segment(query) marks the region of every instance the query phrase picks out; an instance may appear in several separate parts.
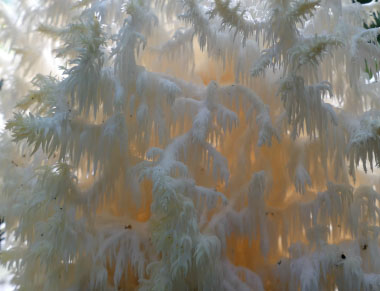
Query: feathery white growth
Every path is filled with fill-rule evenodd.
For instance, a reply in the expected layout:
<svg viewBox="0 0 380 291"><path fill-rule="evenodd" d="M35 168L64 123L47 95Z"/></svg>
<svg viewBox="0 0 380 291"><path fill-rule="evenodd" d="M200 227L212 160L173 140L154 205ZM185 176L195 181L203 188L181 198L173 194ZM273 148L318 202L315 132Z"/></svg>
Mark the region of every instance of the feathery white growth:
<svg viewBox="0 0 380 291"><path fill-rule="evenodd" d="M297 193L298 192L302 194L304 194L306 185L311 186L312 182L311 183L311 178L309 174L305 168L301 165L298 165L296 168L294 182Z"/></svg>
<svg viewBox="0 0 380 291"><path fill-rule="evenodd" d="M194 33L194 29L191 28L186 30L182 28L181 28L176 31L175 32L170 40L161 45L159 49L160 53L163 54L170 56L180 56L181 52L187 51L192 54L193 50L192 41L193 41Z"/></svg>
<svg viewBox="0 0 380 291"><path fill-rule="evenodd" d="M194 254L195 258L195 263L197 267L197 272L200 279L200 285L198 282L198 288L201 288L202 290L206 290L210 288L215 288L215 286L220 286L222 278L222 273L220 269L221 246L218 238L214 236L200 235L197 244ZM218 265L215 265L215 261L219 263Z"/></svg>
<svg viewBox="0 0 380 291"><path fill-rule="evenodd" d="M294 290L299 286L301 290L319 290L319 270L315 268L314 263L311 259L306 257L302 257L293 261L290 266L292 279L289 287Z"/></svg>
<svg viewBox="0 0 380 291"><path fill-rule="evenodd" d="M312 1L306 0L308 1L292 1L291 3L291 7L287 13L287 17L291 19L296 22L303 22L307 20L313 16L315 11L320 4L321 4L321 0Z"/></svg>
<svg viewBox="0 0 380 291"><path fill-rule="evenodd" d="M199 199L202 199L203 196L206 201L206 203L208 207L208 208L212 209L211 208L215 207L218 198L221 198L224 204L228 203L227 202L227 198L220 192L218 192L212 189L207 188L200 186L195 186L195 189L199 196Z"/></svg>
<svg viewBox="0 0 380 291"><path fill-rule="evenodd" d="M353 71L351 81L352 83L354 78L360 76L360 67L358 67L359 63L364 61L371 72L377 72L377 63L380 56L380 48L377 42L377 37L380 32L380 28L372 28L367 30L359 30L352 38L352 42L350 50L351 58L351 62L355 65L352 69ZM374 73L374 77L377 82L378 79L378 75Z"/></svg>
<svg viewBox="0 0 380 291"><path fill-rule="evenodd" d="M153 26L157 24L157 17L152 13L147 4L146 1L129 1L124 3L123 10L131 16L125 19L123 24L118 33L116 47L112 50L112 55L115 55L115 70L118 74L127 93L130 94L131 87L136 80L136 76L138 71L136 61L136 55L139 56L140 49L144 49L146 45L146 39L143 33L149 33Z"/></svg>
<svg viewBox="0 0 380 291"><path fill-rule="evenodd" d="M349 256L344 259L340 259L340 262L338 263L341 267L337 275L337 284L338 288L351 290L360 290L362 282L363 273L360 267L361 263L361 258L358 256Z"/></svg>
<svg viewBox="0 0 380 291"><path fill-rule="evenodd" d="M160 78L158 82L159 82L159 88L161 92L160 93L167 96L168 103L171 104L173 103L176 96L180 94L181 92L180 88L173 82L169 80L162 78Z"/></svg>
<svg viewBox="0 0 380 291"><path fill-rule="evenodd" d="M363 290L367 291L371 290L375 290L380 288L380 276L377 274L364 274L363 277L362 282L363 286Z"/></svg>
<svg viewBox="0 0 380 291"><path fill-rule="evenodd" d="M94 18L89 26L90 33L86 34L80 33L81 43L81 47L76 49L79 56L69 63L74 66L65 70L64 74L68 76L63 80L62 86L71 97L71 103L78 102L78 109L80 113L84 112L87 116L92 108L95 118L101 102L97 86L100 80L101 71L104 61L104 55L102 46L104 45L105 39L99 22Z"/></svg>
<svg viewBox="0 0 380 291"><path fill-rule="evenodd" d="M124 88L122 87L119 79L115 76L113 68L109 67L103 67L101 72L100 87L99 89L102 96L108 96L108 98L102 100L103 104L103 114L107 116L112 115L114 110L119 111L119 113L126 104L126 100L124 92ZM115 93L109 96L110 92Z"/></svg>
<svg viewBox="0 0 380 291"><path fill-rule="evenodd" d="M212 40L212 31L210 27L209 28L209 23L204 11L197 1L193 0L185 0L183 3L185 8L185 12L180 15L180 19L192 24L195 34L198 35L198 41L201 49L204 49L206 45Z"/></svg>
<svg viewBox="0 0 380 291"><path fill-rule="evenodd" d="M230 29L235 28L235 35L240 32L243 36L243 45L246 39L252 34L254 30L259 30L259 24L249 20L244 15L247 13L246 9L240 9L241 5L240 2L233 7L231 5L232 0L214 0L214 8L209 13L211 19L218 15L222 20L221 24L221 28L229 27Z"/></svg>
<svg viewBox="0 0 380 291"><path fill-rule="evenodd" d="M222 88L225 98L231 99L232 98L236 99L240 97L244 101L240 103L243 104L249 103L251 105L244 108L243 109L248 120L253 121L252 116L254 109L257 113L256 122L259 128L259 138L257 144L259 146L266 144L270 146L272 141L272 137L274 136L279 139L276 129L273 127L268 107L262 101L252 90L243 86L239 85L232 85Z"/></svg>
<svg viewBox="0 0 380 291"><path fill-rule="evenodd" d="M122 276L128 274L128 263L137 272L138 278L143 278L145 270L145 255L141 247L144 243L146 248L146 242L141 241L141 239L134 230L121 228L116 231L114 230L109 237L103 238L104 243L98 251L96 257L96 261L100 261L106 269L107 263L113 264L115 261L115 269L113 278L115 286L118 286Z"/></svg>
<svg viewBox="0 0 380 291"><path fill-rule="evenodd" d="M223 262L223 268L225 276L224 275L222 285L224 290L229 290L227 291L238 290L254 290L263 291L264 289L261 281L257 275L242 267L237 268L227 260ZM243 275L245 275L245 281L243 281L239 278Z"/></svg>
<svg viewBox="0 0 380 291"><path fill-rule="evenodd" d="M228 205L223 212L214 216L212 220L208 224L207 230L208 229L217 235L221 242L223 250L226 250L227 246L227 242L226 240L228 236L235 232L238 233L244 233L243 228L247 233L251 234L252 228L247 227L252 225L248 223L248 226L242 224L242 222L250 222L249 217L245 217L246 212L242 212L238 213L237 211L233 210L231 205Z"/></svg>
<svg viewBox="0 0 380 291"><path fill-rule="evenodd" d="M346 0L212 0L125 0L41 1L13 0L0 3L0 67L1 112L7 120L6 130L0 137L0 219L8 237L14 235L11 248L2 250L0 262L12 271L15 288L22 290L239 290L375 290L379 289L380 257L380 198L375 167L379 167L380 85L368 79L367 67L377 80L380 51L378 46L379 28L363 29L363 21L379 4L358 5ZM355 190L350 184L361 164L365 172L359 172ZM368 163L373 171L372 177L366 174Z"/></svg>
<svg viewBox="0 0 380 291"><path fill-rule="evenodd" d="M83 43L83 37L91 38L91 27L82 20L76 23L72 23L63 28L53 26L44 24L40 24L37 30L41 33L51 37L55 39L61 39L65 41L65 46L60 48L56 48L54 51L56 52L58 57L64 57L70 55L74 55L82 47Z"/></svg>
<svg viewBox="0 0 380 291"><path fill-rule="evenodd" d="M31 113L25 117L18 113L14 113L14 119L8 122L7 128L13 129L13 137L15 141L21 140L25 138L29 145L34 145L34 153L41 147L47 154L51 155L61 147L60 141L63 140L67 132L66 127L70 127L67 121L67 113L57 113L52 117L43 117L35 116ZM62 146L65 147L65 141Z"/></svg>
<svg viewBox="0 0 380 291"><path fill-rule="evenodd" d="M143 127L147 124L149 112L149 108L148 107L145 103L141 103L137 109L136 114L137 121L138 121L140 126Z"/></svg>
<svg viewBox="0 0 380 291"><path fill-rule="evenodd" d="M257 221L259 226L260 232L260 247L263 253L267 255L270 247L269 245L270 243L268 235L268 230L266 225L265 210L265 196L267 189L267 183L268 183L265 171L260 172L256 173L252 176L248 191L248 206L251 211L251 213L255 213L256 217L252 218Z"/></svg>
<svg viewBox="0 0 380 291"><path fill-rule="evenodd" d="M274 66L278 63L277 58L278 53L276 49L276 46L274 46L270 48L262 51L261 55L258 60L256 60L252 66L251 71L250 71L252 76L255 77L261 75L265 76L265 71L267 67L272 66L274 69Z"/></svg>
<svg viewBox="0 0 380 291"><path fill-rule="evenodd" d="M68 110L67 105L62 97L62 92L59 87L59 83L57 79L51 76L37 75L32 81L33 85L39 89L35 90L31 90L27 96L22 101L18 103L18 108L25 110L31 106L35 106L35 110L40 114L44 114L51 115L56 112L60 112Z"/></svg>
<svg viewBox="0 0 380 291"><path fill-rule="evenodd" d="M343 41L337 37L333 35L327 35L323 36L316 36L304 39L300 39L298 44L297 44L288 51L289 55L290 71L297 71L300 67L305 65L310 64L314 67L317 67L327 53L331 53L331 49L336 48L343 46Z"/></svg>
<svg viewBox="0 0 380 291"><path fill-rule="evenodd" d="M358 217L352 216L352 218L356 218L359 221L365 221L369 223L375 223L380 220L380 208L375 205L380 201L380 194L375 191L372 187L368 186L361 186L355 191L354 200L354 204L352 207L358 215Z"/></svg>
<svg viewBox="0 0 380 291"><path fill-rule="evenodd" d="M193 140L194 140L199 143L204 142L208 134L210 125L210 111L205 107L201 109L195 117L193 123L192 134Z"/></svg>
<svg viewBox="0 0 380 291"><path fill-rule="evenodd" d="M328 132L330 122L331 123L336 126L337 122L336 112L332 110L331 105L324 103L323 99L326 94L332 96L331 85L327 82L323 82L309 86L305 85L302 77L294 75L290 75L282 80L280 86L278 93L281 97L282 101L287 112L288 119L288 123L292 126L292 130L291 134L293 138L298 137L305 129L308 136L315 138L318 134L321 138L325 138L324 133Z"/></svg>
<svg viewBox="0 0 380 291"><path fill-rule="evenodd" d="M345 122L348 133L347 153L349 157L350 164L350 174L354 176L355 170L355 166L358 166L359 162L362 162L364 170L367 171L367 161L369 162L371 170L373 171L373 164L378 165L380 161L379 145L380 139L379 135L380 117L377 111L372 110L362 114L358 119L353 119L350 117L345 116Z"/></svg>
<svg viewBox="0 0 380 291"><path fill-rule="evenodd" d="M238 123L238 118L236 113L223 106L219 105L218 104L217 113L217 120L218 124L222 127L224 133L229 132L231 132L233 128L237 127Z"/></svg>

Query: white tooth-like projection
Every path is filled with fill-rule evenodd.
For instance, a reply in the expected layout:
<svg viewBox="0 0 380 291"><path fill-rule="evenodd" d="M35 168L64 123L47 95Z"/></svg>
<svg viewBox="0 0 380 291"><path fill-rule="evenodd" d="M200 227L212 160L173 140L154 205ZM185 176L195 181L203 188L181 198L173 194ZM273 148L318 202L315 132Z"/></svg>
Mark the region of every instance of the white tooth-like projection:
<svg viewBox="0 0 380 291"><path fill-rule="evenodd" d="M0 0L0 111L7 124L0 138L0 237L6 239L6 247L0 250L0 263L9 269L15 290L41 291L70 290L238 291L285 290L317 291L322 290L380 290L380 170L380 86L378 82L380 69L380 51L379 4L375 1L362 5L350 0L48 0Z"/></svg>

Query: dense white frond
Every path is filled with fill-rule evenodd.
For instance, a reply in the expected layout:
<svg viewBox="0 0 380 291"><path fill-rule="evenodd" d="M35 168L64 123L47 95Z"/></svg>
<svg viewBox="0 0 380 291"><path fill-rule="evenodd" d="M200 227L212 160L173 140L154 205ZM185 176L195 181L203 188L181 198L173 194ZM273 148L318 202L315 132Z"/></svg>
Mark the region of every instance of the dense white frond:
<svg viewBox="0 0 380 291"><path fill-rule="evenodd" d="M364 29L363 21L380 6L375 3L360 5L347 0L159 0L7 1L0 1L0 116L7 120L4 133L0 135L0 242L4 229L13 247L1 251L0 262L12 271L16 290L154 290L158 291L195 290L280 290L377 290L380 285L380 198L376 167L380 165L380 87L377 81L380 55L378 28ZM366 174L369 162L372 174Z"/></svg>

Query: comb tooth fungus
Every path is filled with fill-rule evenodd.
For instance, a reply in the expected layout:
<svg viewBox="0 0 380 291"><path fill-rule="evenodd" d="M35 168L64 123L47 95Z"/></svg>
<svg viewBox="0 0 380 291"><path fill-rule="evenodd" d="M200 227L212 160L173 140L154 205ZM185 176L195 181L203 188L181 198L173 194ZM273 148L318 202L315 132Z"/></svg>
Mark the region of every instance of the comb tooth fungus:
<svg viewBox="0 0 380 291"><path fill-rule="evenodd" d="M0 218L4 217L4 232L11 245L1 250L0 263L10 270L15 290L42 291L78 290L231 291L239 290L363 291L380 290L380 170L380 138L379 29L376 24L380 2L354 3L350 0L66 0L0 1L0 76L3 80L0 110L6 121L0 140Z"/></svg>

